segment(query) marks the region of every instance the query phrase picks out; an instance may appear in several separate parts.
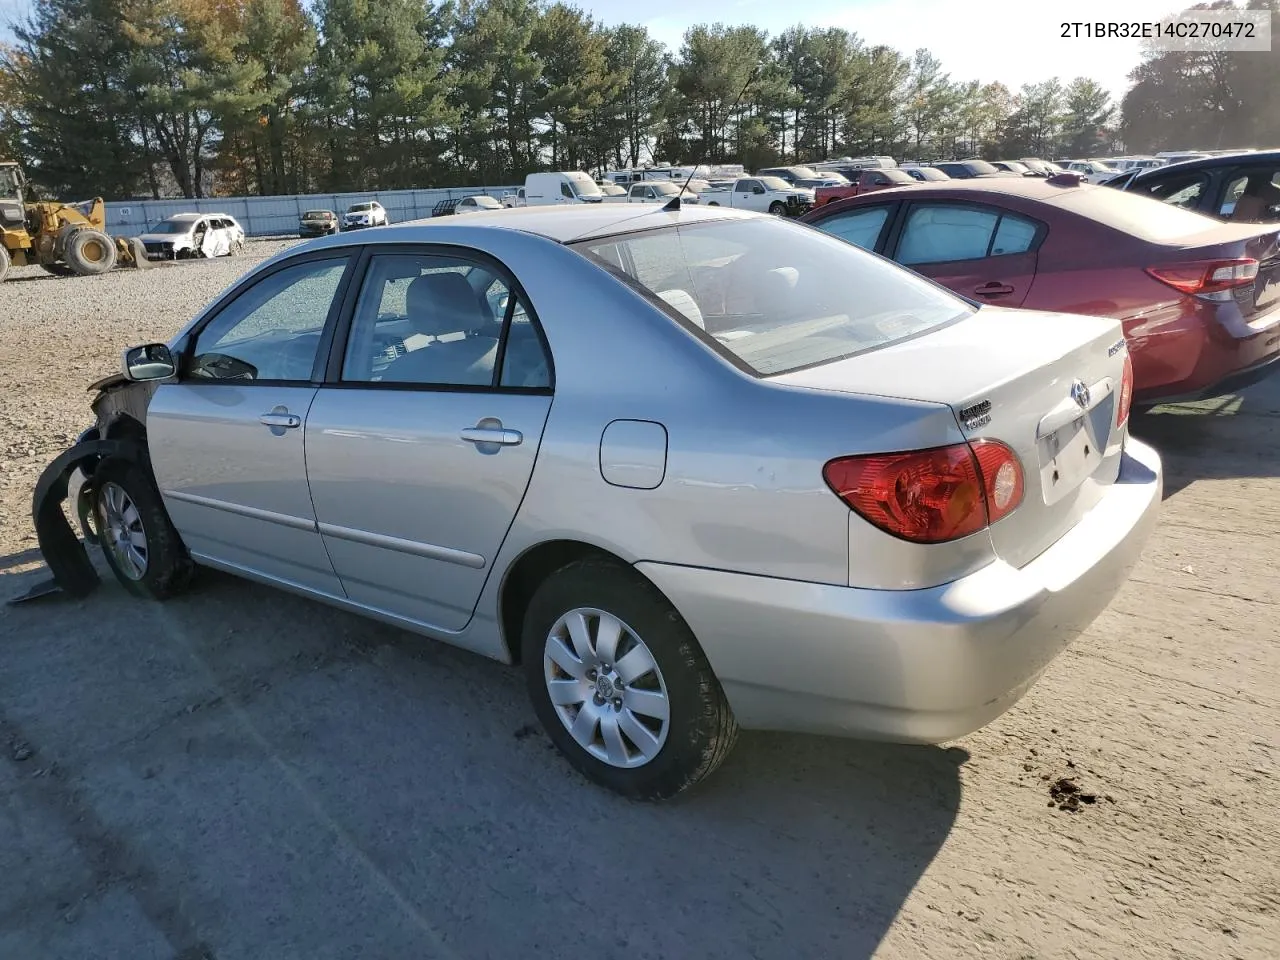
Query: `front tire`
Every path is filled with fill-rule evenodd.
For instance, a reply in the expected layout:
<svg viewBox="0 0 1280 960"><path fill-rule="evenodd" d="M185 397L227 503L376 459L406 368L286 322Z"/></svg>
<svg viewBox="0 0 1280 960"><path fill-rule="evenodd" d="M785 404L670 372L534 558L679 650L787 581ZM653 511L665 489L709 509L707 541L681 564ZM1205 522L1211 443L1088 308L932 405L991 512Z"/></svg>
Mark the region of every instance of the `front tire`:
<svg viewBox="0 0 1280 960"><path fill-rule="evenodd" d="M785 212L786 208L784 204L778 200L769 205L768 211L771 215L778 216L782 216Z"/></svg>
<svg viewBox="0 0 1280 960"><path fill-rule="evenodd" d="M117 251L114 241L104 233L90 229L76 230L67 240L63 258L77 275L84 276L98 275L109 271L116 265Z"/></svg>
<svg viewBox="0 0 1280 960"><path fill-rule="evenodd" d="M656 587L627 567L605 560L582 560L555 571L537 589L526 612L522 638L522 657L529 693L539 719L555 745L581 774L628 798L649 800L668 799L705 778L718 767L735 743L738 728L719 683L688 625Z"/></svg>
<svg viewBox="0 0 1280 960"><path fill-rule="evenodd" d="M129 592L146 599L165 600L183 591L189 582L194 568L179 535L169 519L159 493L144 468L130 460L106 459L100 464L94 475L94 520L104 557L119 581Z"/></svg>

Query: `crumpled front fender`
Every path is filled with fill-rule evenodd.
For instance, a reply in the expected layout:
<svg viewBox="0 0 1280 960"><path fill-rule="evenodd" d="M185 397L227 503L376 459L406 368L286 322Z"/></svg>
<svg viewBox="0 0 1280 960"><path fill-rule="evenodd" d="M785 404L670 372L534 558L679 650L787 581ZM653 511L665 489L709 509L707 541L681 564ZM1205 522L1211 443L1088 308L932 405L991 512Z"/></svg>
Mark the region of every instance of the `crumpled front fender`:
<svg viewBox="0 0 1280 960"><path fill-rule="evenodd" d="M67 519L61 505L68 495L68 482L77 467L90 480L99 461L107 457L137 458L140 445L133 439L101 439L95 426L82 434L78 442L53 460L42 473L35 487L32 504L32 515L40 550L57 586L71 596L80 597L88 595L99 584L99 578L80 539ZM84 505L79 503L72 505L83 523Z"/></svg>

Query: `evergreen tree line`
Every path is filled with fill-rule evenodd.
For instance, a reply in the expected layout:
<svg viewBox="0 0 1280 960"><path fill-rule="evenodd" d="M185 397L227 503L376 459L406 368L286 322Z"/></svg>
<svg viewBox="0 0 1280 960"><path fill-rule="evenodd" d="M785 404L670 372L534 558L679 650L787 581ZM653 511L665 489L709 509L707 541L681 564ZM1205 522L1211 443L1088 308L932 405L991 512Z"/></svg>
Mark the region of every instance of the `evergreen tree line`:
<svg viewBox="0 0 1280 960"><path fill-rule="evenodd" d="M517 182L534 169L601 169L653 162L740 162L749 166L882 153L900 158L1097 156L1124 141L1134 150L1280 139L1266 80L1276 75L1274 54L1151 54L1136 72L1120 122L1107 92L1088 77L1029 84L1014 92L999 83L956 82L926 49L909 56L841 29L793 27L774 37L752 26L698 25L687 31L680 49L671 52L639 26L605 27L579 8L542 0L318 0L306 7L300 0L35 0L31 14L0 54L0 154L19 158L45 194L70 198L279 194ZM1280 0L1250 0L1250 6L1275 6Z"/></svg>

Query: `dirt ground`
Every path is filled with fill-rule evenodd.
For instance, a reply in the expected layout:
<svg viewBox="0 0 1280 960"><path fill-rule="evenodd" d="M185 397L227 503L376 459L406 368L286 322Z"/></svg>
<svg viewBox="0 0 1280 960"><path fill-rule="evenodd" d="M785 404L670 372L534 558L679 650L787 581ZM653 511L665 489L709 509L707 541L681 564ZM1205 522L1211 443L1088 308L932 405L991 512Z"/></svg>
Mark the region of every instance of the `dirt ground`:
<svg viewBox="0 0 1280 960"><path fill-rule="evenodd" d="M193 594L163 606L132 601L110 579L87 601L41 601L0 611L0 956L17 960L409 957L880 958L887 960L1230 958L1280 957L1280 579L1280 376L1233 399L1159 411L1137 426L1164 453L1168 475L1163 517L1138 569L1112 605L1013 711L979 733L944 748L911 748L793 736L744 734L732 758L701 790L665 807L627 803L579 781L536 728L518 674L505 667L225 576L207 575ZM243 259L68 280L20 270L4 287L0 361L0 600L18 595L42 575L28 515L38 470L90 422L85 385L115 368L124 345L166 337L239 272L280 244L254 244Z"/></svg>

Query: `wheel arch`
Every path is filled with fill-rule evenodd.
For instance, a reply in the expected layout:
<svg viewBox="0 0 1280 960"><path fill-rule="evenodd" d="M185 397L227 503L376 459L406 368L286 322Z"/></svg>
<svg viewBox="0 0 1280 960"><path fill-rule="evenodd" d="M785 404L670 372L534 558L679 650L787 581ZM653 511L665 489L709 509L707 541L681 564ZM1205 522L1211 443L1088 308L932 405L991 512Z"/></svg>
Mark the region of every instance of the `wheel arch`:
<svg viewBox="0 0 1280 960"><path fill-rule="evenodd" d="M586 559L609 561L629 570L646 582L651 582L628 561L605 547L579 540L562 538L541 542L528 548L512 561L505 573L499 589L498 605L500 641L511 664L519 665L521 661L521 637L523 616L538 587L554 572L572 563Z"/></svg>

